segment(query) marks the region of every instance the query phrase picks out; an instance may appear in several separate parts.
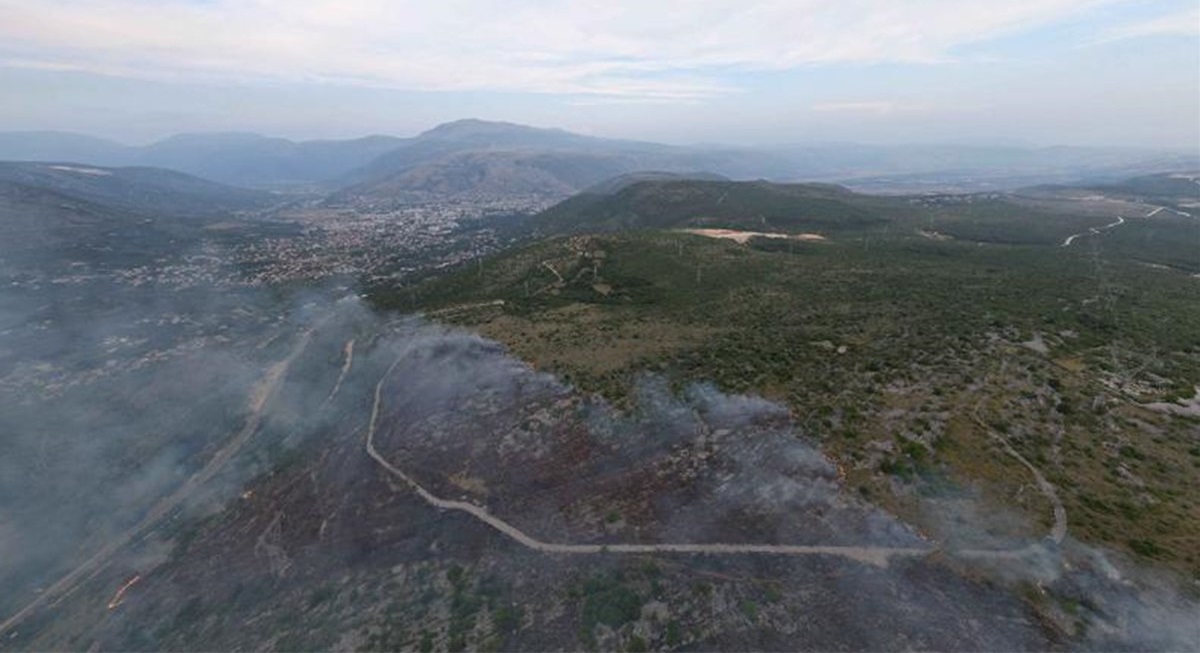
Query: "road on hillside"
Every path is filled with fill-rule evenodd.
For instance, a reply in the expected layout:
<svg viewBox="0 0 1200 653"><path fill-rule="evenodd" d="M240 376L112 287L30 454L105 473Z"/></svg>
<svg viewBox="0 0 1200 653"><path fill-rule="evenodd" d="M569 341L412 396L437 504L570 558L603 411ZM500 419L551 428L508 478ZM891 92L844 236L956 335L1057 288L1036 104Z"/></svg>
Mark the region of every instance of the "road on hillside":
<svg viewBox="0 0 1200 653"><path fill-rule="evenodd" d="M1124 224L1125 220L1123 217L1118 215L1116 221L1097 228L1090 228L1086 231L1073 234L1067 237L1061 245L1061 247L1069 247L1078 237L1089 235L1098 235L1105 231Z"/></svg>
<svg viewBox="0 0 1200 653"><path fill-rule="evenodd" d="M547 542L531 536L489 512L483 507L469 502L444 499L430 492L407 473L386 459L375 447L374 439L377 432L384 384L401 359L398 358L383 374L374 389L374 398L365 441L366 453L391 475L399 479L425 501L438 509L464 512L528 549L551 554L588 555L609 553L628 554L673 553L719 555L752 554L795 556L835 556L878 566L887 566L893 557L922 558L941 549L937 547L892 547L731 543L580 544ZM1053 485L1046 480L1037 469L1004 441L1005 450L1032 471L1039 488L1053 504L1055 523L1049 538L1056 544L1061 543L1066 534L1066 513ZM1020 558L1034 551L1036 543L1020 549L1006 550L979 549L957 550L952 553L978 559L983 558L999 559Z"/></svg>

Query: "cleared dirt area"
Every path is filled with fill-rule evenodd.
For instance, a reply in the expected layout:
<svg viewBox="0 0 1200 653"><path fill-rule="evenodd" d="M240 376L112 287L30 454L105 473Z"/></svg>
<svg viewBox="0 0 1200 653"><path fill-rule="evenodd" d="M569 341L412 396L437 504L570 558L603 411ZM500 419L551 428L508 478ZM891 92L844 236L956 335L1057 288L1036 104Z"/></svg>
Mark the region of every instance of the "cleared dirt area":
<svg viewBox="0 0 1200 653"><path fill-rule="evenodd" d="M56 170L95 176L110 176L112 173L108 171L95 168L60 165L52 165L48 168Z"/></svg>
<svg viewBox="0 0 1200 653"><path fill-rule="evenodd" d="M793 234L706 228L697 229L681 229L680 232L712 238L732 240L740 244L745 244L752 238L763 238L796 240L808 242L819 242L828 240L823 236L815 233L807 233Z"/></svg>

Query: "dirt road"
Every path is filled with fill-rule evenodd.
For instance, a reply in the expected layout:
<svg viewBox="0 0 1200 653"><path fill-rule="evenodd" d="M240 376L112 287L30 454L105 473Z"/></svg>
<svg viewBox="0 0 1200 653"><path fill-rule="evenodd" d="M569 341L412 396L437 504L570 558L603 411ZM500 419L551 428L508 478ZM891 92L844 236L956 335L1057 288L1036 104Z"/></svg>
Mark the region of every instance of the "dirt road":
<svg viewBox="0 0 1200 653"><path fill-rule="evenodd" d="M524 547L544 553L579 555L610 553L631 554L664 553L679 553L721 555L737 554L798 555L836 556L878 566L886 566L892 557L922 557L934 552L932 548L874 547L729 543L594 544L577 544L546 542L533 537L490 513L483 507L469 502L444 499L432 494L412 477L381 455L374 445L374 438L377 431L383 386L399 359L387 370L376 385L366 440L366 453L393 476L401 480L429 504L440 509L464 512L481 521Z"/></svg>
<svg viewBox="0 0 1200 653"><path fill-rule="evenodd" d="M1115 222L1096 228L1090 228L1086 231L1068 236L1061 245L1061 247L1069 247L1078 237L1089 235L1096 235L1113 228L1124 224L1125 220L1122 216L1118 216Z"/></svg>
<svg viewBox="0 0 1200 653"><path fill-rule="evenodd" d="M465 512L528 549L551 554L586 555L608 553L633 554L670 553L705 554L710 555L755 554L797 556L819 555L841 557L876 566L887 566L893 557L923 557L938 551L973 559L1018 560L1038 552L1039 542L1017 549L967 549L945 550L940 547L890 547L729 543L587 544L555 543L537 539L487 511L484 507L469 502L445 499L432 494L411 476L380 454L374 445L382 399L383 385L401 359L397 359L383 374L375 387L365 446L367 454L390 474L403 482L425 501L438 509ZM1067 534L1067 513L1055 487L1003 437L991 431L976 413L975 419L1002 448L1030 471L1039 489L1052 504L1054 522L1048 537L1055 544L1061 544Z"/></svg>
<svg viewBox="0 0 1200 653"><path fill-rule="evenodd" d="M1015 459L1030 471L1039 490L1047 499L1051 503L1054 522L1048 537L1056 544L1061 544L1067 534L1068 528L1067 512L1055 486L1048 481L1040 471L1013 447L1007 438L991 429L979 414L979 408L978 404L972 412L972 417L978 426L986 432L991 439L999 444L1007 454ZM974 551L965 553L981 554L986 552Z"/></svg>

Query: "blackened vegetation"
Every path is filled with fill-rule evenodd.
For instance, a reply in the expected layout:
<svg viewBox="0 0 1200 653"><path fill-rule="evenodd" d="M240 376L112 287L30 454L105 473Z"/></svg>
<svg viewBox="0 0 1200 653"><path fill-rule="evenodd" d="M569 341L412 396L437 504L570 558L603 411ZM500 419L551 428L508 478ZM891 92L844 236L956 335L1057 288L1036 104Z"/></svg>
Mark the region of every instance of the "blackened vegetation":
<svg viewBox="0 0 1200 653"><path fill-rule="evenodd" d="M1182 648L1197 640L1197 604L1173 576L1151 577L1129 561L1195 574L1195 420L1139 405L1186 396L1199 380L1195 280L1167 266L1179 250L1157 237L1138 240L1136 259L1113 249L1116 236L1166 223L1132 223L1085 247L1060 248L1056 240L1076 223L1048 226L1031 246L987 232L977 243L938 239L956 223L1005 223L1002 214L859 196L834 188L665 182L669 196L639 198L638 213L667 216L642 226L694 225L824 231L828 242L738 245L663 231L552 238L408 288L378 282L372 296L383 307L440 311L433 316L475 325L495 341L367 308L346 289L179 287L115 283L94 270L116 270L124 249L106 250L105 232L128 212L56 211L57 195L19 201L82 219L97 262L73 274L72 253L33 273L16 263L3 270L21 289L0 296L1 427L0 484L0 616L53 595L0 635L0 648L452 650L897 649ZM470 501L547 542L732 542L927 546L940 552L877 566L839 557L600 553L570 557L533 552L462 512L436 510L364 454L364 436L376 386L395 363L381 387L380 450L438 496ZM1051 507L1002 442L1038 467L1064 496L1072 535L1060 547L1046 542ZM215 460L209 480L144 525L148 515ZM93 565L87 558L125 535L129 542ZM1023 552L1020 557L959 555L967 549ZM693 208L721 220L677 221ZM82 567L77 583L55 590L57 580ZM139 577L111 610L114 591Z"/></svg>

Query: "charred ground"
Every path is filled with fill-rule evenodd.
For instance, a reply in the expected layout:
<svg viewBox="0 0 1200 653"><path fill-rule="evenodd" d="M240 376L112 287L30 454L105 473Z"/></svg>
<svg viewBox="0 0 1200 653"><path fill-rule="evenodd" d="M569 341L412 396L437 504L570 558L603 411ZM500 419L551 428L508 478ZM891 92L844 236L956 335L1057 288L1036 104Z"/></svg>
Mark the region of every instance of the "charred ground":
<svg viewBox="0 0 1200 653"><path fill-rule="evenodd" d="M393 251L387 239L346 241L373 262L365 306L345 273L325 283L264 283L259 268L309 270L268 260L262 242L317 258L337 249L338 230L232 221L163 238L161 251L131 263L96 239L90 262L68 253L33 271L13 257L3 270L15 291L4 296L4 420L20 438L5 441L1 544L25 556L0 569L7 587L0 647L16 650L57 648L184 649L859 649L1175 648L1195 639L1197 422L1183 402L1200 378L1200 308L1186 243L1200 232L1185 216L1128 198L1088 200L1059 189L1014 195L866 197L835 187L660 180L633 184L571 208L560 234L444 271L457 255L501 242L484 230L437 231L438 248ZM629 550L622 545L804 544L918 551L904 556ZM537 541L576 546L568 553L539 550L461 509L437 510L413 485L445 502L465 502ZM826 240L752 239L745 245L676 232L694 226L823 236ZM129 212L95 200L96 235ZM404 316L415 311L476 330L492 340ZM368 455L369 433L382 459L412 479L408 483ZM70 218L58 199L35 204ZM1114 206L1131 218L1112 228Z"/></svg>

